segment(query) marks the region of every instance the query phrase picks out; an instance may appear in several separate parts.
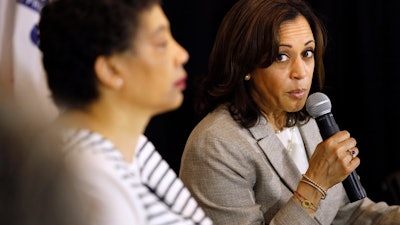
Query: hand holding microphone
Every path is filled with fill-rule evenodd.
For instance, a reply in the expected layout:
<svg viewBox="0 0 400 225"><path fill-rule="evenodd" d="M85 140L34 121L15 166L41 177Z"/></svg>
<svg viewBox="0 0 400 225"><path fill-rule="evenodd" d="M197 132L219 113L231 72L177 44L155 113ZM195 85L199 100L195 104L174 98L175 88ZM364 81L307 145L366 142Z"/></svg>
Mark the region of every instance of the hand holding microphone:
<svg viewBox="0 0 400 225"><path fill-rule="evenodd" d="M318 92L309 96L306 103L306 109L309 114L315 119L320 130L321 135L324 141L329 138L340 131L340 130L331 112L331 103L328 97L322 93ZM360 182L359 178L355 170L350 173L346 179L342 182L347 194L350 201L353 202L361 199L366 197L366 193ZM349 149L349 152L354 158L356 153L355 150Z"/></svg>

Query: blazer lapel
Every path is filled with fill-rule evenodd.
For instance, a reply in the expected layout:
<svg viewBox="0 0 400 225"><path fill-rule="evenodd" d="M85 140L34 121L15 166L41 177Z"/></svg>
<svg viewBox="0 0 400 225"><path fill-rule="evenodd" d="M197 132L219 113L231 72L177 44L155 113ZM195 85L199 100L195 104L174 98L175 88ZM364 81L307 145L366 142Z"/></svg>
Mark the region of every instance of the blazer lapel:
<svg viewBox="0 0 400 225"><path fill-rule="evenodd" d="M259 123L255 126L249 129L250 132L256 140L259 147L262 151L266 157L266 159L272 166L284 184L293 192L296 190L298 183L301 178L301 175L297 167L291 158L287 153L285 148L278 137L275 134L272 128L268 124L264 117L260 117Z"/></svg>

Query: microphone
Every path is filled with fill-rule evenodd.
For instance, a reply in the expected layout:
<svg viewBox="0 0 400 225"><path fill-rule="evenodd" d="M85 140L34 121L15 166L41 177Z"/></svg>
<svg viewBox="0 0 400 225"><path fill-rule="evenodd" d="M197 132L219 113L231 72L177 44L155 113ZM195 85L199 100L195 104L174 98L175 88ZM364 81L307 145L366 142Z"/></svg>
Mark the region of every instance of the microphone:
<svg viewBox="0 0 400 225"><path fill-rule="evenodd" d="M331 112L331 103L329 98L324 94L320 92L317 92L310 95L307 100L306 105L306 109L309 114L315 119L319 128L321 136L325 140L336 133L340 131L338 126ZM355 170L342 182L350 202L354 202L358 200L362 199L366 197L366 193L360 182L359 178Z"/></svg>

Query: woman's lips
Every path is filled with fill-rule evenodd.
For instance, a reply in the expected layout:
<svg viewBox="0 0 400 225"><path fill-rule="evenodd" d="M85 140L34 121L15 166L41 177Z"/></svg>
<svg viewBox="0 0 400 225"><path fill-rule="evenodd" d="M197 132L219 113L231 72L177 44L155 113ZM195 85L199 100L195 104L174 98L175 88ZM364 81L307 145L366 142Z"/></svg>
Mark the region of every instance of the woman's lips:
<svg viewBox="0 0 400 225"><path fill-rule="evenodd" d="M175 84L176 87L182 90L185 90L186 89L186 85L187 75L184 76L184 77L177 82Z"/></svg>
<svg viewBox="0 0 400 225"><path fill-rule="evenodd" d="M288 92L290 96L294 97L298 99L300 99L304 97L305 97L306 93L306 89L295 89L297 90L293 90L289 92Z"/></svg>

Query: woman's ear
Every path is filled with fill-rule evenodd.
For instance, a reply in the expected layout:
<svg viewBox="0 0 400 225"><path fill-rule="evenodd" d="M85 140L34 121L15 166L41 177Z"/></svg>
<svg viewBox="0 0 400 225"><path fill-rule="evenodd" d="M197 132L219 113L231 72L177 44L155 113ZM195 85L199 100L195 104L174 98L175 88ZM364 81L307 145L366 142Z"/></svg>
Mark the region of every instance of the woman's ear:
<svg viewBox="0 0 400 225"><path fill-rule="evenodd" d="M94 69L98 79L104 86L109 87L114 89L118 89L122 87L123 83L123 79L117 74L112 62L111 58L110 58L103 56L98 56L95 62Z"/></svg>

